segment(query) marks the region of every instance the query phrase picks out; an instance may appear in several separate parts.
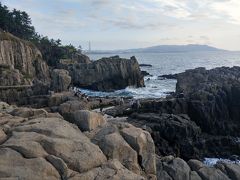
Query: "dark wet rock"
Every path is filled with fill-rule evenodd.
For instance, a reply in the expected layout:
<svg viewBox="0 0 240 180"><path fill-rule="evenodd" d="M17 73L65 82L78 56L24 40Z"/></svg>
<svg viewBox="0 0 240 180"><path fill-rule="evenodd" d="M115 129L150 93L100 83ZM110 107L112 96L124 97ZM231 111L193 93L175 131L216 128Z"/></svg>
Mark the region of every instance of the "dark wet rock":
<svg viewBox="0 0 240 180"><path fill-rule="evenodd" d="M108 58L104 58L87 64L83 64L75 63L68 67L69 72L72 77L72 83L76 86L89 89L101 91L112 91L120 89L123 89L128 86L140 87L144 87L144 80L140 70L139 65L135 57L133 57L130 59L123 59L118 56Z"/></svg>
<svg viewBox="0 0 240 180"><path fill-rule="evenodd" d="M139 64L140 67L152 67L152 65L150 64Z"/></svg>
<svg viewBox="0 0 240 180"><path fill-rule="evenodd" d="M141 71L141 74L144 76L151 76L150 73L149 73L146 71Z"/></svg>
<svg viewBox="0 0 240 180"><path fill-rule="evenodd" d="M177 74L169 74L165 75L161 75L157 77L160 79L177 79Z"/></svg>

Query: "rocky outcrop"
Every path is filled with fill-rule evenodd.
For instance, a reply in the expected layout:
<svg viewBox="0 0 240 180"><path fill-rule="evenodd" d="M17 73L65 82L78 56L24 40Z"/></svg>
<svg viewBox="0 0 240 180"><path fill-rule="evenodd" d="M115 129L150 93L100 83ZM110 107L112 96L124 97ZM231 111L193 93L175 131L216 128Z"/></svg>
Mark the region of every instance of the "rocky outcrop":
<svg viewBox="0 0 240 180"><path fill-rule="evenodd" d="M100 114L95 112L93 112L86 110L77 110L79 111L75 111L72 115L71 122L75 124L83 131L90 131L96 129L97 127L102 125L106 123L106 121L104 117Z"/></svg>
<svg viewBox="0 0 240 180"><path fill-rule="evenodd" d="M239 171L240 165L222 161L217 162L217 164L211 167L206 165L201 162L197 160L192 159L187 162L179 158L175 158L172 156L165 156L167 157L157 158L158 175L157 173L157 175L158 179L165 180L213 180L217 179L222 180L228 180L232 179L233 180L238 179L240 174ZM230 169L229 169L225 167L230 167Z"/></svg>
<svg viewBox="0 0 240 180"><path fill-rule="evenodd" d="M31 84L34 79L38 79L44 81L48 80L49 76L48 65L42 60L42 56L40 51L31 43L18 38L8 33L0 32L0 61L1 73L5 75L3 79L0 83L1 86L22 85ZM9 74L9 78L7 77Z"/></svg>
<svg viewBox="0 0 240 180"><path fill-rule="evenodd" d="M177 90L175 94L164 99L144 100L140 101L141 106L138 110L130 107L117 107L105 111L109 114L115 116L128 116L128 122L145 129L150 132L155 142L156 147L156 152L160 155L168 155L173 154L187 160L191 158L201 159L205 157L223 157L228 158L234 155L240 156L239 131L240 123L239 119L240 105L239 100L240 88L240 67L226 68L222 67L211 70L207 70L203 68L198 68L194 70L189 70L183 73L177 74Z"/></svg>
<svg viewBox="0 0 240 180"><path fill-rule="evenodd" d="M45 111L40 109L22 108L12 108L9 112L4 108L0 110L0 170L1 168L0 177L1 178L40 179L107 179L130 179L134 180L147 179L139 174L142 173L136 173L130 168L125 166L120 162L121 158L116 156L112 158L107 157L99 147L91 142L89 138L80 131L76 126L65 121L59 114L53 113L48 113ZM135 154L137 166L138 165L137 154L134 150L131 151ZM131 147L122 139L126 144L131 150ZM115 145L119 142L112 141ZM5 103L3 107L7 107Z"/></svg>
<svg viewBox="0 0 240 180"><path fill-rule="evenodd" d="M155 150L154 143L149 133L133 126L127 123L121 122L110 121L101 127L94 130L86 134L92 141L94 143L99 146L106 156L111 159L117 159L126 167L130 170L138 174L141 174L151 179L155 177L156 173Z"/></svg>
<svg viewBox="0 0 240 180"><path fill-rule="evenodd" d="M183 93L189 105L188 108L188 113L191 119L199 125L203 131L213 134L240 136L240 132L238 130L240 126L240 110L240 102L239 98L240 94L240 67L226 68L228 67L223 67L210 70L207 70L203 68L198 68L193 70L189 70L185 72L178 75L177 82L176 93Z"/></svg>
<svg viewBox="0 0 240 180"><path fill-rule="evenodd" d="M51 86L52 90L56 92L58 92L67 91L69 86L71 82L71 77L69 76L69 72L67 70L61 69L54 69L51 74L52 81Z"/></svg>
<svg viewBox="0 0 240 180"><path fill-rule="evenodd" d="M6 101L11 102L15 102L24 97L30 96L34 94L46 94L49 88L50 82L49 70L47 64L43 61L41 53L33 44L24 40L18 38L9 33L4 32L0 31L0 99Z"/></svg>
<svg viewBox="0 0 240 180"><path fill-rule="evenodd" d="M123 59L118 56L116 56L109 58L103 58L99 60L86 64L82 63L75 63L71 65L68 65L68 69L72 78L72 83L76 86L89 89L101 91L111 91L126 88L124 87L131 86L140 87L144 86L144 80L142 75L137 61L135 57L133 57L130 59Z"/></svg>

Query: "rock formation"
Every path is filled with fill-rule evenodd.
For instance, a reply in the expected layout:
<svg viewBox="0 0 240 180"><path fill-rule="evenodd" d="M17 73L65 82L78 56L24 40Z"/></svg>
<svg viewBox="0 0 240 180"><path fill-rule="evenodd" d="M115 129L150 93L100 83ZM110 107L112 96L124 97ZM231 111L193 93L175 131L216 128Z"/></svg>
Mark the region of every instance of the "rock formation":
<svg viewBox="0 0 240 180"><path fill-rule="evenodd" d="M0 86L25 85L30 85L34 79L38 79L42 81L46 81L49 77L49 73L47 64L42 60L42 56L40 51L31 43L18 38L10 34L11 33L0 32L0 63L1 73L5 76L1 79Z"/></svg>
<svg viewBox="0 0 240 180"><path fill-rule="evenodd" d="M0 99L10 102L17 101L22 97L29 96L35 94L43 94L48 92L50 82L49 69L46 63L42 60L42 56L40 51L31 43L13 36L12 34L0 31Z"/></svg>
<svg viewBox="0 0 240 180"><path fill-rule="evenodd" d="M222 157L229 158L233 155L240 156L240 146L238 138L240 136L239 132L240 124L239 118L240 108L239 98L240 90L240 67L229 68L223 67L210 70L199 68L181 73L177 75L177 89L176 94L165 99L145 100L141 100L141 108L137 110L130 107L120 108L116 107L105 112L114 116L129 116L128 121L136 126L146 129L150 132L154 140L156 147L156 152L160 155L168 155L172 154L183 158L186 160L193 158L201 159L205 157Z"/></svg>
<svg viewBox="0 0 240 180"><path fill-rule="evenodd" d="M107 58L103 58L99 60L88 63L81 63L75 62L72 64L68 64L67 68L72 78L72 83L76 86L89 89L101 91L111 91L125 88L128 86L140 87L144 86L144 80L140 70L139 65L135 57L133 57L130 59L123 59L118 56ZM64 66L59 66L62 67Z"/></svg>
<svg viewBox="0 0 240 180"><path fill-rule="evenodd" d="M61 69L54 69L51 74L52 82L51 87L53 91L58 92L67 91L69 86L71 82L71 77L69 76L69 72L67 70Z"/></svg>
<svg viewBox="0 0 240 180"><path fill-rule="evenodd" d="M94 127L93 129L86 131L78 130L89 125L87 120L76 126L64 120L60 114L56 113L50 113L43 109L36 109L11 106L6 103L0 102L0 178L7 179L13 179L15 178L28 180L33 179L76 179L91 180L96 179L103 180L107 179L114 180L122 179L133 180L155 180L156 178L160 180L206 180L217 179L230 180L228 179L238 180L240 176L240 165L226 162L219 162L212 167L210 167L197 160L192 159L187 162L180 158L176 158L172 156L161 157L155 156L155 149L153 140L148 132L120 120L113 119L109 119L104 123ZM90 121L98 123L98 119L94 117ZM86 115L86 111L78 111L78 114L82 113Z"/></svg>

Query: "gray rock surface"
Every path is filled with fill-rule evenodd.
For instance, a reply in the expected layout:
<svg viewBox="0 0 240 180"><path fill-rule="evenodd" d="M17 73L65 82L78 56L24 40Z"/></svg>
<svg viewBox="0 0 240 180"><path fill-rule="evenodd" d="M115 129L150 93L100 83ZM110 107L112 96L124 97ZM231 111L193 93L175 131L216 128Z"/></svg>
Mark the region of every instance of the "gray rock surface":
<svg viewBox="0 0 240 180"><path fill-rule="evenodd" d="M71 77L69 76L69 72L67 70L61 69L54 69L51 74L52 81L51 83L51 87L53 91L58 92L67 91L69 86L71 82Z"/></svg>
<svg viewBox="0 0 240 180"><path fill-rule="evenodd" d="M94 90L103 91L111 91L126 88L124 87L131 86L140 87L144 86L144 80L142 75L137 61L135 57L128 59L123 59L117 56L109 58L103 58L99 60L86 64L82 64L76 63L68 67L69 72L72 77L72 81L75 86L81 87Z"/></svg>

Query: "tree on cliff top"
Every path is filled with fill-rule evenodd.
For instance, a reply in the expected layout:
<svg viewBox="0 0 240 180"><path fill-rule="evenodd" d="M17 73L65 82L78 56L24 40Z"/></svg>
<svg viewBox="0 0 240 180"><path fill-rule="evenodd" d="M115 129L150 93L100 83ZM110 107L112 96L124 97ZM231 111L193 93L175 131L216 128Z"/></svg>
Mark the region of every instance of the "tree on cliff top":
<svg viewBox="0 0 240 180"><path fill-rule="evenodd" d="M20 38L30 40L34 37L35 31L34 27L31 24L31 19L27 13L23 11L21 11L14 9L11 11L8 10L7 6L3 6L0 1L0 27L4 30L11 33Z"/></svg>
<svg viewBox="0 0 240 180"><path fill-rule="evenodd" d="M34 26L32 26L32 24L30 16L25 12L14 9L10 11L7 6L3 5L0 1L0 28L18 37L32 42L39 48L42 53L44 60L46 60L47 64L51 66L56 66L59 60L63 58L72 58L73 54L77 52L76 48L70 44L71 45L64 46L61 44L61 40L57 39L59 40L50 39L46 36L39 35L35 30Z"/></svg>

